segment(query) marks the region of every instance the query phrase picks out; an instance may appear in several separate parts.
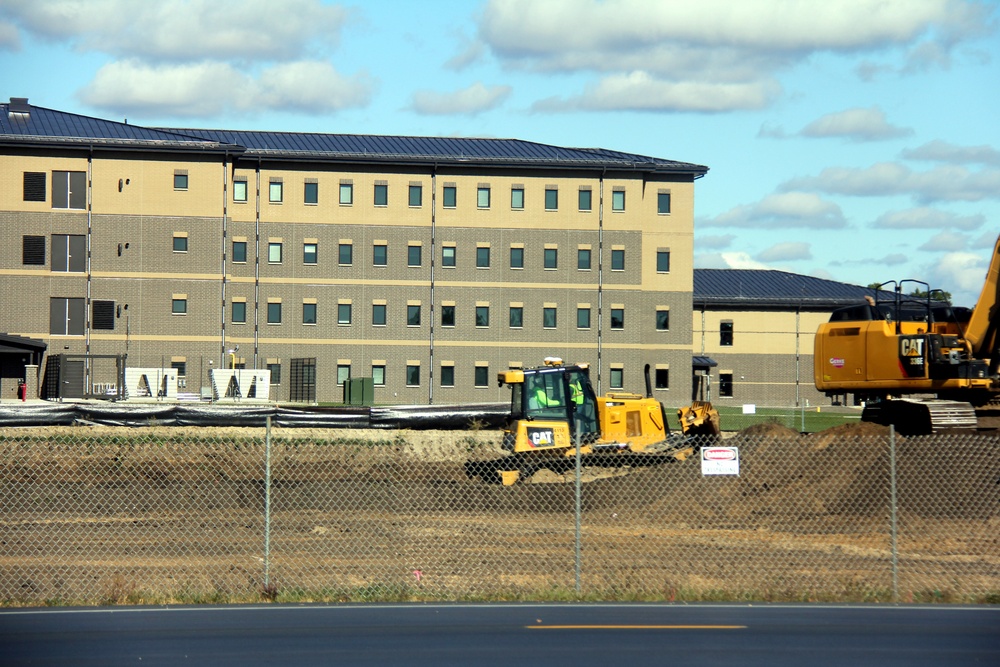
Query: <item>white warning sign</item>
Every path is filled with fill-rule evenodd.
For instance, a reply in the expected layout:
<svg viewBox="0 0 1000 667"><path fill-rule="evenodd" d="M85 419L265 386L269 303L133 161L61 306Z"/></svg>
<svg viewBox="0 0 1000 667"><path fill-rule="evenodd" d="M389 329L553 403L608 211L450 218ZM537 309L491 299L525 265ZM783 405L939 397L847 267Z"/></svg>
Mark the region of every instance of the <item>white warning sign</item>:
<svg viewBox="0 0 1000 667"><path fill-rule="evenodd" d="M739 456L738 447L703 447L701 450L701 463L703 475L739 475Z"/></svg>

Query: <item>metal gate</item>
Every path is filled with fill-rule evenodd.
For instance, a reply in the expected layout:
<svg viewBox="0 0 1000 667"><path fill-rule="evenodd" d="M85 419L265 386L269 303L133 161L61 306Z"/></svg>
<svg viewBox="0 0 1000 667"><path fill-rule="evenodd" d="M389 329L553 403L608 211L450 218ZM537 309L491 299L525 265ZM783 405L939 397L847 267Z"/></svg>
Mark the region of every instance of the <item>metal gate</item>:
<svg viewBox="0 0 1000 667"><path fill-rule="evenodd" d="M314 403L316 399L316 358L300 358L290 360L290 401Z"/></svg>

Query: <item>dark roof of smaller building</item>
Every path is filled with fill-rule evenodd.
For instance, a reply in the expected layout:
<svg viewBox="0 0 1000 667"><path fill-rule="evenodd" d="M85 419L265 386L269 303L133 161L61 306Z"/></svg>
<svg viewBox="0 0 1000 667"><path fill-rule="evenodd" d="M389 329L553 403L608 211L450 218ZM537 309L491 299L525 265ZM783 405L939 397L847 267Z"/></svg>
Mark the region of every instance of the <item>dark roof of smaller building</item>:
<svg viewBox="0 0 1000 667"><path fill-rule="evenodd" d="M693 299L695 307L706 306L741 308L784 308L827 309L862 303L866 295L875 296L875 290L865 287L776 270L736 269L694 269ZM890 294L884 293L882 298L891 298Z"/></svg>
<svg viewBox="0 0 1000 667"><path fill-rule="evenodd" d="M0 333L0 353L13 353L22 354L28 352L44 352L48 344L40 340L4 333Z"/></svg>

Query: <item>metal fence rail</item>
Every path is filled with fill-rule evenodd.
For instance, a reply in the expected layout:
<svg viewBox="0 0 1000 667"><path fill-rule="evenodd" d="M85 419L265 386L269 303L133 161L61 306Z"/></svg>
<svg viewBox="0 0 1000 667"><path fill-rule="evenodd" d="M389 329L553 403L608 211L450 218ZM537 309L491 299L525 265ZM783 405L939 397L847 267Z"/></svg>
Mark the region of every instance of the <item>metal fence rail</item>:
<svg viewBox="0 0 1000 667"><path fill-rule="evenodd" d="M889 435L853 436L831 430L806 436L778 430L747 429L721 443L739 448L740 476L703 476L699 457L669 462L621 457L614 468L583 459L578 501L574 469L539 471L526 483L504 488L489 473L491 461L499 456L497 432L342 431L287 429L77 429L0 430L0 602L20 604L220 601L238 599L653 599L998 601L1000 590L1000 443L996 436L958 435L906 439Z"/></svg>

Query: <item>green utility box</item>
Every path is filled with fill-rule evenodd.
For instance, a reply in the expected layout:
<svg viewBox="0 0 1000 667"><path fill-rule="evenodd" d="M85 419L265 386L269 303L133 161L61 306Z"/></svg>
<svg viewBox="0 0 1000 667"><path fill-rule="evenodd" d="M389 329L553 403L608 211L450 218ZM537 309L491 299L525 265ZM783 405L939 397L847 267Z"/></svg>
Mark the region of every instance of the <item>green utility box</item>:
<svg viewBox="0 0 1000 667"><path fill-rule="evenodd" d="M372 377L362 377L349 379L343 383L344 393L343 402L348 405L372 406L374 402L374 385Z"/></svg>

